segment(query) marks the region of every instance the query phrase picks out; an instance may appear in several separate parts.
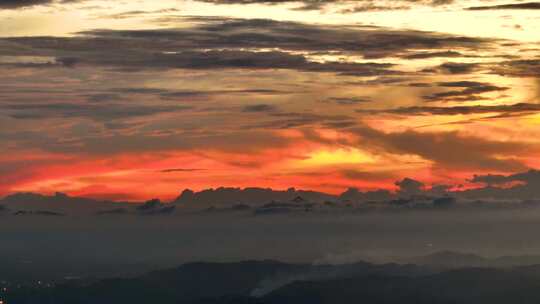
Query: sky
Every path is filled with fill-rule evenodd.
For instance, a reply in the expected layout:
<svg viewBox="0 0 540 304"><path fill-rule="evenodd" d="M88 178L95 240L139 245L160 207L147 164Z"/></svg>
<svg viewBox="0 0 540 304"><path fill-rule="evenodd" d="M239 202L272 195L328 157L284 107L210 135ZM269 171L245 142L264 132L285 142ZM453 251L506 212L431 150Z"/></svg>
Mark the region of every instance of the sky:
<svg viewBox="0 0 540 304"><path fill-rule="evenodd" d="M540 2L481 0L198 0L0 0L0 189L0 196L22 191L45 193L63 192L79 196L116 200L173 199L185 188L196 190L222 186L285 189L293 187L339 194L351 186L364 190L396 189L395 181L411 176L430 186L445 185L456 188L475 187L473 176L491 174L509 175L540 168L537 156L540 150L540 63L538 33L540 29Z"/></svg>

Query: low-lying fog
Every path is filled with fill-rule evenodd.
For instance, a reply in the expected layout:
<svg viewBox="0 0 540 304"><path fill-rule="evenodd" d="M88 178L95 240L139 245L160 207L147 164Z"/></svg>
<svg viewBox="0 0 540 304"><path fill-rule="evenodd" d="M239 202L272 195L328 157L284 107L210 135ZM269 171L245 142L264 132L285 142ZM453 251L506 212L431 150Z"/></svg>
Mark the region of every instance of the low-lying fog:
<svg viewBox="0 0 540 304"><path fill-rule="evenodd" d="M306 213L259 215L248 212L183 214L163 216L77 216L55 217L25 216L0 216L0 236L2 243L1 257L5 260L66 262L91 261L97 263L148 263L163 266L192 261L227 261L251 259L273 259L289 261L343 263L358 260L385 261L443 250L451 250L476 253L488 256L540 254L540 241L537 233L540 228L540 209L530 208L517 210L485 210L481 211L461 210L356 214L324 214Z"/></svg>

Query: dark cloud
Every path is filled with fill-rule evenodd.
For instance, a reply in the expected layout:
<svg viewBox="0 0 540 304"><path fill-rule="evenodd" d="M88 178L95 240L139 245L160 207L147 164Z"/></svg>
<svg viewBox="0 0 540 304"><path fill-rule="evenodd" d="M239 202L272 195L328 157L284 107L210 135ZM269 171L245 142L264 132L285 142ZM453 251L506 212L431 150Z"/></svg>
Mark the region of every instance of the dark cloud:
<svg viewBox="0 0 540 304"><path fill-rule="evenodd" d="M359 62L311 62L305 54L314 53L320 54L329 53L360 55L367 59L406 56L408 51L416 55L420 49L428 49L438 53L441 49L456 48L476 50L489 46L493 40L410 30L394 30L385 28L353 26L310 25L299 23L262 20L191 18L196 25L190 28L157 30L107 31L94 31L86 32L74 37L23 37L3 39L0 43L9 43L12 47L2 51L2 55L15 56L54 56L58 66L71 67L94 65L109 67L137 69L162 69L167 68L200 69L242 68L255 69L292 69L314 72L336 72L344 75L361 76L377 76L395 74L394 65L387 63ZM249 51L249 49L272 48L276 51Z"/></svg>
<svg viewBox="0 0 540 304"><path fill-rule="evenodd" d="M371 11L379 11L396 10L409 9L411 5L438 6L447 5L453 3L455 0L399 0L386 2L370 0L199 0L199 1L217 4L261 4L272 5L290 3L296 3L302 5L294 10L320 10L331 4L354 5L354 7L350 9L342 10L341 13L347 13Z"/></svg>
<svg viewBox="0 0 540 304"><path fill-rule="evenodd" d="M326 100L326 101L342 105L354 105L364 103L372 102L372 100L368 97L331 97Z"/></svg>
<svg viewBox="0 0 540 304"><path fill-rule="evenodd" d="M454 169L485 169L509 171L524 169L524 165L513 159L501 159L497 156L504 155L510 156L520 154L525 148L530 150L538 148L528 144L520 142L500 141L493 141L477 137L464 136L456 132L422 133L409 130L401 132L386 133L367 127L357 127L350 130L360 137L358 144L364 147L379 148L387 152L401 155L405 154L416 155L433 162L434 166Z"/></svg>
<svg viewBox="0 0 540 304"><path fill-rule="evenodd" d="M112 88L111 91L124 94L165 94L169 92L168 90L157 88L137 87L128 87L126 88Z"/></svg>
<svg viewBox="0 0 540 304"><path fill-rule="evenodd" d="M219 90L197 91L193 90L175 91L164 91L159 94L161 98L166 99L179 99L188 98L205 97L225 95L251 94L272 95L289 94L289 92L285 92L277 90L269 89L242 89L238 90Z"/></svg>
<svg viewBox="0 0 540 304"><path fill-rule="evenodd" d="M540 59L528 59L526 60L517 60L505 61L491 66L490 68L492 72L501 75L505 76L522 77L540 77Z"/></svg>
<svg viewBox="0 0 540 304"><path fill-rule="evenodd" d="M487 106L482 105L470 106L433 107L420 106L404 107L394 109L374 111L364 110L356 110L360 113L374 113L372 112L397 114L408 115L459 115L476 114L491 113L499 113L504 116L514 114L523 114L521 115L536 113L540 112L540 104L518 103L518 104Z"/></svg>
<svg viewBox="0 0 540 304"><path fill-rule="evenodd" d="M19 8L28 7L36 5L48 4L54 1L50 0L3 0L1 1L0 2L0 9L12 9Z"/></svg>
<svg viewBox="0 0 540 304"><path fill-rule="evenodd" d="M468 88L482 88L488 86L490 86L486 84L481 82L469 81L454 81L450 82L441 82L437 83L438 86L445 87L449 87Z"/></svg>
<svg viewBox="0 0 540 304"><path fill-rule="evenodd" d="M123 104L103 104L97 103L93 104L71 103L21 103L19 104L0 104L0 108L5 115L17 119L39 119L60 117L61 118L71 118L76 117L83 118L87 118L99 121L108 121L118 119L124 119L134 117L147 116L162 113L171 113L190 109L190 107L182 106L167 106L163 105L159 106L154 105L150 106Z"/></svg>
<svg viewBox="0 0 540 304"><path fill-rule="evenodd" d="M167 205L163 203L158 199L152 199L140 205L139 205L135 208L137 213L140 215L163 215L170 214L174 212L176 208L176 206L172 205Z"/></svg>
<svg viewBox="0 0 540 304"><path fill-rule="evenodd" d="M436 67L423 70L423 72L449 74L467 74L471 73L475 71L479 68L479 64L475 63L464 63L452 62L448 62L440 65Z"/></svg>
<svg viewBox="0 0 540 304"><path fill-rule="evenodd" d="M206 100L218 96L243 95L280 95L291 94L292 92L276 90L274 89L247 89L225 90L172 90L159 88L139 87L126 87L124 88L114 88L108 89L108 93L90 95L88 99L93 101L102 100L106 100L110 96L110 100L119 99L119 93L124 97L134 95L142 95L157 96L161 99L169 101L179 101Z"/></svg>
<svg viewBox="0 0 540 304"><path fill-rule="evenodd" d="M78 137L69 141L53 136L45 136L40 133L27 134L26 138L19 139L19 142L28 148L35 147L55 153L82 153L86 155L93 155L108 156L125 153L155 152L166 151L184 151L205 150L219 151L225 153L244 154L257 153L271 146L277 148L287 147L291 144L291 140L271 133L259 130L218 132L208 133L181 131L173 133L162 132L157 134L141 130L127 134L114 133L106 136L100 134L92 136Z"/></svg>
<svg viewBox="0 0 540 304"><path fill-rule="evenodd" d="M243 108L243 112L271 112L276 110L276 107L272 105L264 104L259 104L255 105L250 105L246 106Z"/></svg>
<svg viewBox="0 0 540 304"><path fill-rule="evenodd" d="M466 9L468 10L473 10L477 11L484 10L536 10L540 9L540 2L529 2L525 3L515 3L498 5L486 6L482 6L470 7Z"/></svg>
<svg viewBox="0 0 540 304"><path fill-rule="evenodd" d="M427 101L433 102L436 101L462 101L479 100L483 99L479 94L494 92L499 92L504 91L510 89L506 87L500 87L486 83L469 81L459 81L457 82L446 82L438 83L438 86L443 87L464 88L460 90L456 90L440 92L424 96L422 97Z"/></svg>
<svg viewBox="0 0 540 304"><path fill-rule="evenodd" d="M204 171L207 169L189 168L174 168L170 169L165 169L158 172L164 173L168 173L183 172L191 172Z"/></svg>
<svg viewBox="0 0 540 304"><path fill-rule="evenodd" d="M121 96L117 94L105 93L100 93L96 94L89 94L85 96L88 101L91 102L102 102L113 101L122 100L122 98Z"/></svg>
<svg viewBox="0 0 540 304"><path fill-rule="evenodd" d="M425 190L425 186L422 182L409 178L405 178L400 181L396 182L395 185L399 187L398 191L398 195L408 197L422 194Z"/></svg>
<svg viewBox="0 0 540 304"><path fill-rule="evenodd" d="M417 82L413 83L409 83L408 86L411 87L424 88L428 87L432 87L432 84L430 83L426 83Z"/></svg>
<svg viewBox="0 0 540 304"><path fill-rule="evenodd" d="M540 185L540 171L536 170L530 170L525 172L508 175L496 175L492 174L482 175L474 175L470 181L474 183L481 183L489 185L502 185L513 182L524 182L528 184Z"/></svg>
<svg viewBox="0 0 540 304"><path fill-rule="evenodd" d="M232 50L198 51L187 51L176 54L156 53L151 54L143 52L129 56L124 56L120 53L113 51L109 54L99 54L100 51L94 50L95 54L85 54L77 60L79 65L90 65L110 67L122 67L138 69L253 69L289 69L310 72L330 72L344 75L371 76L398 74L398 72L391 70L392 64L379 63L315 62L309 61L302 55L295 55L284 52L272 51L264 52ZM170 95L175 96L199 95L199 92L177 92Z"/></svg>
<svg viewBox="0 0 540 304"><path fill-rule="evenodd" d="M459 57L463 57L463 54L460 53L455 51L440 51L436 52L421 52L408 54L402 57L405 59L421 59L440 58Z"/></svg>
<svg viewBox="0 0 540 304"><path fill-rule="evenodd" d="M268 115L273 119L266 121L257 123L257 124L246 126L247 128L278 129L286 129L299 127L313 125L323 125L339 127L349 127L356 124L351 116L343 115L331 115L317 114L306 112L301 113L295 112L272 112Z"/></svg>
<svg viewBox="0 0 540 304"><path fill-rule="evenodd" d="M156 14L172 13L176 13L180 12L180 10L175 8L167 8L169 9L153 10L148 11L138 10L128 11L120 13L113 14L109 14L100 16L101 18L116 19L127 19L131 18L151 15Z"/></svg>
<svg viewBox="0 0 540 304"><path fill-rule="evenodd" d="M510 200L536 200L540 195L540 171L532 169L525 172L516 173L508 175L495 174L479 175L475 175L470 181L474 183L478 183L486 185L482 188L469 190L458 193L461 197L474 198L489 198L501 200L507 199Z"/></svg>
<svg viewBox="0 0 540 304"><path fill-rule="evenodd" d="M389 11L390 10L407 10L411 8L410 6L405 4L391 5L377 5L376 3L370 2L371 3L366 3L358 5L356 5L353 7L340 10L339 12L343 14L347 14L363 12Z"/></svg>
<svg viewBox="0 0 540 304"><path fill-rule="evenodd" d="M0 9L17 9L24 8L41 5L57 4L65 4L76 3L85 1L87 0L1 0L0 3Z"/></svg>

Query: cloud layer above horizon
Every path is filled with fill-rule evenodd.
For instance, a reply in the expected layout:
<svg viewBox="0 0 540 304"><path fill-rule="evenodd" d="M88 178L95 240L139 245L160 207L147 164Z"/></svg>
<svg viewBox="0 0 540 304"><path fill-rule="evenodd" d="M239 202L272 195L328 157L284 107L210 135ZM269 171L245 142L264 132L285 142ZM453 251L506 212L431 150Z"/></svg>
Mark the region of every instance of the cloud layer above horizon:
<svg viewBox="0 0 540 304"><path fill-rule="evenodd" d="M536 35L540 22L534 15L538 4L530 2L410 0L388 1L357 0L295 1L241 0L167 1L35 0L31 1L3 1L0 5L0 152L0 195L21 191L48 193L60 191L75 195L120 200L138 200L156 197L171 199L183 188L202 189L221 186L240 187L304 188L338 194L352 186L363 190L396 189L394 182L409 176L424 182L428 188L444 185L465 190L477 186L479 176L494 178L538 168L540 108L540 60Z"/></svg>

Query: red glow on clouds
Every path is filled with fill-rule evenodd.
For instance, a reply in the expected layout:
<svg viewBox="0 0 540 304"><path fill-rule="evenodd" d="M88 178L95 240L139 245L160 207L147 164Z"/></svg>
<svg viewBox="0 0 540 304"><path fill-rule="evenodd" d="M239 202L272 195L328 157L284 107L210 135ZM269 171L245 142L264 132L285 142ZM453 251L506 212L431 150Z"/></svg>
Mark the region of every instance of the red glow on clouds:
<svg viewBox="0 0 540 304"><path fill-rule="evenodd" d="M267 187L277 189L286 189L290 187L320 191L330 193L341 193L349 187L356 187L363 190L388 189L395 189L394 181L408 176L413 177L429 185L456 181L466 181L474 172L436 172L428 165L402 170L397 173L387 170L374 170L381 164L362 163L362 158L357 156L356 162L339 158L344 156L343 152L336 152L337 159L331 159L332 151L327 150L312 162L313 153L298 152L305 149L305 145L296 149L269 149L256 154L233 154L214 151L192 153L178 152L135 154L125 154L104 158L85 158L81 156L57 155L37 156L22 155L16 162L28 162L4 177L0 193L4 195L13 192L25 191L45 193L64 192L71 195L111 200L143 200L156 197L168 200L175 198L185 188L197 190L221 187Z"/></svg>

